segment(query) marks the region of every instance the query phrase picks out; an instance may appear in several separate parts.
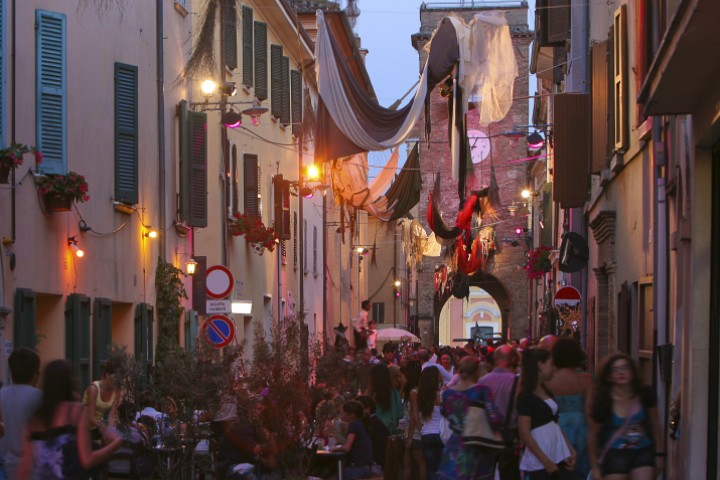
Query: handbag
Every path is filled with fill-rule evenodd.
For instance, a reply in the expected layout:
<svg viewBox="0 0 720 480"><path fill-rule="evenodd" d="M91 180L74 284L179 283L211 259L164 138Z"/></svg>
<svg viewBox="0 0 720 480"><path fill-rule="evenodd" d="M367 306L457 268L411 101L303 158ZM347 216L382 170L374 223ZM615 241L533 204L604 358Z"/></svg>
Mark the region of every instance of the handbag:
<svg viewBox="0 0 720 480"><path fill-rule="evenodd" d="M639 402L635 400L630 410L626 416L623 425L618 429L615 432L602 448L597 458L597 463L601 465L603 462L605 456L610 449L613 443L624 434L631 421L633 416L639 412ZM593 480L592 468L587 477L586 480Z"/></svg>
<svg viewBox="0 0 720 480"><path fill-rule="evenodd" d="M447 443L449 439L452 434L452 431L449 424L449 420L445 416L441 416L439 434L443 444Z"/></svg>
<svg viewBox="0 0 720 480"><path fill-rule="evenodd" d="M495 450L504 450L507 445L501 433L492 429L486 409L486 404L483 402L471 402L466 415L462 433L462 440L465 445L478 446L488 448Z"/></svg>

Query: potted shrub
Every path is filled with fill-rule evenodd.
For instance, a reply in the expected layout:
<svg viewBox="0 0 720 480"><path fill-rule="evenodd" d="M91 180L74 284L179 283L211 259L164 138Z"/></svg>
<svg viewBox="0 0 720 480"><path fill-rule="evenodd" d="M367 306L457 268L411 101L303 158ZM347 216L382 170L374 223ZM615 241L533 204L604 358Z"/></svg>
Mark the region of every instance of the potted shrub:
<svg viewBox="0 0 720 480"><path fill-rule="evenodd" d="M529 251L527 256L528 260L527 264L525 268L530 279L539 279L552 270L552 264L550 259L550 255L552 251L549 247L541 246Z"/></svg>
<svg viewBox="0 0 720 480"><path fill-rule="evenodd" d="M259 255L263 255L265 250L272 252L278 240L278 235L272 227L266 227L258 217L245 214L236 213L233 220L231 220L229 225L232 236L245 236L246 239Z"/></svg>
<svg viewBox="0 0 720 480"><path fill-rule="evenodd" d="M8 183L8 181L11 170L16 168L22 164L24 155L31 152L33 153L38 164L42 161L42 153L34 147L14 142L8 148L0 149L0 184Z"/></svg>
<svg viewBox="0 0 720 480"><path fill-rule="evenodd" d="M36 175L35 181L39 195L42 197L46 212L69 211L73 201L84 202L89 199L88 192L88 185L83 175L71 171L66 174L58 174Z"/></svg>

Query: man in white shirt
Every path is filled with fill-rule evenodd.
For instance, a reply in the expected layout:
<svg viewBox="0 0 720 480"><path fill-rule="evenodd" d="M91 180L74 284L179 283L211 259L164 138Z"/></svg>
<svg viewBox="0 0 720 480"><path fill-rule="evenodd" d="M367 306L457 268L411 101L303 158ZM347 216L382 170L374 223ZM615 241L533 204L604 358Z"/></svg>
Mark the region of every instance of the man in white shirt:
<svg viewBox="0 0 720 480"><path fill-rule="evenodd" d="M440 373L443 379L443 383L447 384L453 379L453 375L449 372L441 365L431 360L431 356L429 351L425 348L421 348L418 352L419 359L421 363L423 370L430 366L435 366Z"/></svg>
<svg viewBox="0 0 720 480"><path fill-rule="evenodd" d="M377 355L377 337L376 322L373 320L369 320L368 324L368 328L366 332L366 336L367 346L370 350L373 355Z"/></svg>

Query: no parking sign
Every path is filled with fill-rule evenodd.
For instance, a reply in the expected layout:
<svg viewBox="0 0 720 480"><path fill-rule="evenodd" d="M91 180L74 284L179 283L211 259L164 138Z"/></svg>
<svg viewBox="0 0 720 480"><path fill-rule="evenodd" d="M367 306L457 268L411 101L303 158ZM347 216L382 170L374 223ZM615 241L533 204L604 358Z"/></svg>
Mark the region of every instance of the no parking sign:
<svg viewBox="0 0 720 480"><path fill-rule="evenodd" d="M204 323L202 327L203 332L208 342L216 348L222 348L226 346L234 339L235 333L235 328L231 319L224 315L217 314L209 317Z"/></svg>

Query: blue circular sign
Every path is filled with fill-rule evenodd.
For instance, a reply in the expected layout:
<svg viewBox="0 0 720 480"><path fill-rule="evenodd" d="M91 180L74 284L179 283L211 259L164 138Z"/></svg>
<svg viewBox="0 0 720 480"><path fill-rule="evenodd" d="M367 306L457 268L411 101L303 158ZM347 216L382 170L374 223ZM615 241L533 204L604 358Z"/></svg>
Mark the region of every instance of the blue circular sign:
<svg viewBox="0 0 720 480"><path fill-rule="evenodd" d="M234 339L235 333L235 328L231 319L224 315L217 314L209 317L204 323L202 328L208 342L217 348L221 348L226 346Z"/></svg>

